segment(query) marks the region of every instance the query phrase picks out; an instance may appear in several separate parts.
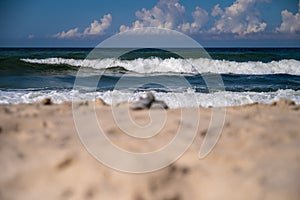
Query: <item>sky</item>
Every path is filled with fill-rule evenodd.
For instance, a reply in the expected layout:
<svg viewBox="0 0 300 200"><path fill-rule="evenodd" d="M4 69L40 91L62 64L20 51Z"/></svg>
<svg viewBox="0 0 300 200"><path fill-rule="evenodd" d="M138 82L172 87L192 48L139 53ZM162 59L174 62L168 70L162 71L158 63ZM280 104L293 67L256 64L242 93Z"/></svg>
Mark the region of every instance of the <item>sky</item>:
<svg viewBox="0 0 300 200"><path fill-rule="evenodd" d="M300 4L298 0L0 0L0 47L94 47L102 41L115 34L136 28L151 27L165 28L179 31L191 37L205 47L300 47Z"/></svg>

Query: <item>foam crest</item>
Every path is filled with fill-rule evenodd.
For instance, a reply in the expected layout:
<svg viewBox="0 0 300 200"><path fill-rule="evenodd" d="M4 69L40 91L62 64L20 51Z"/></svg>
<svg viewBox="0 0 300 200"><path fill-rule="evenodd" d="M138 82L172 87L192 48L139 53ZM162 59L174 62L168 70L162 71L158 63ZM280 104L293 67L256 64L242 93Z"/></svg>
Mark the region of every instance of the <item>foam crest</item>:
<svg viewBox="0 0 300 200"><path fill-rule="evenodd" d="M293 59L289 60L273 61L268 63L258 62L239 62L223 60L216 60L204 58L194 59L177 59L173 58L165 59L161 59L156 57L154 58L144 59L140 58L133 60L123 60L107 58L105 59L97 59L91 60L87 59L83 60L77 59L55 58L37 59L21 59L22 61L30 63L39 64L61 65L62 64L79 67L88 67L96 69L105 69L111 67L122 67L129 71L132 71L138 73L186 73L190 74L207 73L211 73L254 74L285 74L300 75L300 61L294 60Z"/></svg>
<svg viewBox="0 0 300 200"><path fill-rule="evenodd" d="M153 92L157 99L165 101L170 108L191 107L200 106L207 107L236 106L254 103L260 103L269 104L282 98L293 100L296 104L300 104L300 91L288 90L279 90L275 92L231 92L227 91L212 93L194 93L191 89L184 92L171 92L167 93L159 92ZM0 91L0 104L10 104L31 103L38 102L45 98L51 98L54 103L61 103L67 101L91 101L100 98L109 104L114 104L122 102L139 100L137 98L146 92L139 92L133 93L122 91L116 91L97 92L81 93L72 89L71 91Z"/></svg>

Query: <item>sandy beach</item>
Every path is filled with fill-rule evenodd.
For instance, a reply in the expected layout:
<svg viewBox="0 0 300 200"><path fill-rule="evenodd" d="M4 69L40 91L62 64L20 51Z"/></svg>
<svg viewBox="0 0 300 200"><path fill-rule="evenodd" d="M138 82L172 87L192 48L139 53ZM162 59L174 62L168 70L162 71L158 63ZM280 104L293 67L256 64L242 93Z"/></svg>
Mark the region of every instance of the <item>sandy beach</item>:
<svg viewBox="0 0 300 200"><path fill-rule="evenodd" d="M159 199L177 200L182 199L284 199L300 199L300 182L299 178L300 170L300 106L294 105L292 101L282 100L271 105L256 104L227 108L226 120L220 139L211 153L203 159L198 159L198 152L206 132L211 113L211 108L199 108L201 121L196 138L191 146L179 160L164 169L155 172L143 174L133 174L123 173L106 167L89 154L80 140L76 131L72 113L72 103L45 105L41 103L32 104L0 105L0 200L25 199L132 199L136 200ZM170 109L166 111L167 121L165 126L155 140L151 139L145 143L126 136L116 125L112 119L112 107L105 105L100 101L95 102L76 103L75 109L83 114L95 109L98 117L104 116L102 127L112 141L122 148L137 152L145 152L156 149L165 144L174 136L178 121L178 116L182 109ZM148 110L130 111L131 117L139 123L146 123L149 119ZM127 108L127 103L118 106ZM158 110L154 112L166 112L163 110Z"/></svg>
<svg viewBox="0 0 300 200"><path fill-rule="evenodd" d="M1 0L0 5L1 14L0 51L0 200L300 200L300 0L238 0L194 1L190 0L110 1L9 1Z"/></svg>

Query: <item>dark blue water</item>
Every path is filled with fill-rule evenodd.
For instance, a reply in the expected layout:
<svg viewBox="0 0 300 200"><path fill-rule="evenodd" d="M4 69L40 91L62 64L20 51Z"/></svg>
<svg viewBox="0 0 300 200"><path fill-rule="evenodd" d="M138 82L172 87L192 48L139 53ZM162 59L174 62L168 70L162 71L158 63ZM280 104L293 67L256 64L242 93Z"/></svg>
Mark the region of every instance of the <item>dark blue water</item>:
<svg viewBox="0 0 300 200"><path fill-rule="evenodd" d="M47 91L72 90L75 79L79 68L83 66L89 75L83 79L89 80L98 79L100 73L102 76L98 83L96 91L110 91L114 89L116 84L121 78L129 82L149 82L137 88L131 88L137 91L143 91L152 90L160 92L166 92L183 91L188 88L177 83L181 82L177 80L183 77L188 81L192 89L198 93L207 93L208 89L204 79L217 73L221 75L224 85L225 91L238 92L274 92L280 90L291 90L296 91L300 90L300 49L294 48L217 48L206 49L213 60L205 64L207 68L212 67L216 71L201 73L186 71L174 72L170 71L166 72L146 73L140 73L138 65L142 65L148 60L154 63L156 58L160 58L159 62L163 64L163 60L172 58L187 60L191 58L195 59L195 49L183 50L185 58L171 54L165 54L165 52L147 50L136 51L130 54L117 58L120 60L117 65L106 68L106 66L93 66L93 64L81 64L84 59L88 56L92 49L84 48L55 48L48 49L28 48L23 49L13 48L2 48L0 51L0 91L16 91L20 90L33 91ZM168 87L156 83L156 80L163 80L168 83ZM120 89L132 89L127 85L121 86ZM113 53L113 48L107 52ZM172 66L172 60L167 64ZM217 72L219 64L221 69ZM140 58L139 62L133 61ZM201 65L201 60L197 62ZM53 58L57 60L48 60ZM223 73L228 71L229 68L229 73Z"/></svg>

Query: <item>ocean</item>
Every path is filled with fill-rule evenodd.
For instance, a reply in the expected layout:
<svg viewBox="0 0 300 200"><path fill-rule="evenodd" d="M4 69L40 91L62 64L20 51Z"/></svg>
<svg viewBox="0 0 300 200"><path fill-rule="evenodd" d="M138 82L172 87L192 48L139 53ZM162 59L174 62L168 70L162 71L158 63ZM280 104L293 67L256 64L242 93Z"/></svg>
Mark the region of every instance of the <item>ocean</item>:
<svg viewBox="0 0 300 200"><path fill-rule="evenodd" d="M196 49L177 49L176 52L181 51L184 58L174 53L166 52L155 49L141 49L116 58L114 56L118 50L112 49L103 49L107 56L92 59L87 57L93 49L89 48L0 48L0 104L9 104L32 103L49 97L56 103L71 101L93 100L101 97L107 104L136 100L140 95L150 91L160 100L164 100L171 108L195 106L190 101L190 94L194 95L197 100L197 105L206 107L235 106L258 102L268 104L283 98L293 100L296 104L300 104L300 48L209 48L205 49L212 58L205 58L197 57ZM92 81L97 83L94 89L79 90L73 86L80 68L84 71L85 76L79 78L87 82ZM206 78L217 76L222 78L222 90L207 87ZM137 88L127 83L141 83ZM182 79L186 80L188 84L181 84Z"/></svg>

